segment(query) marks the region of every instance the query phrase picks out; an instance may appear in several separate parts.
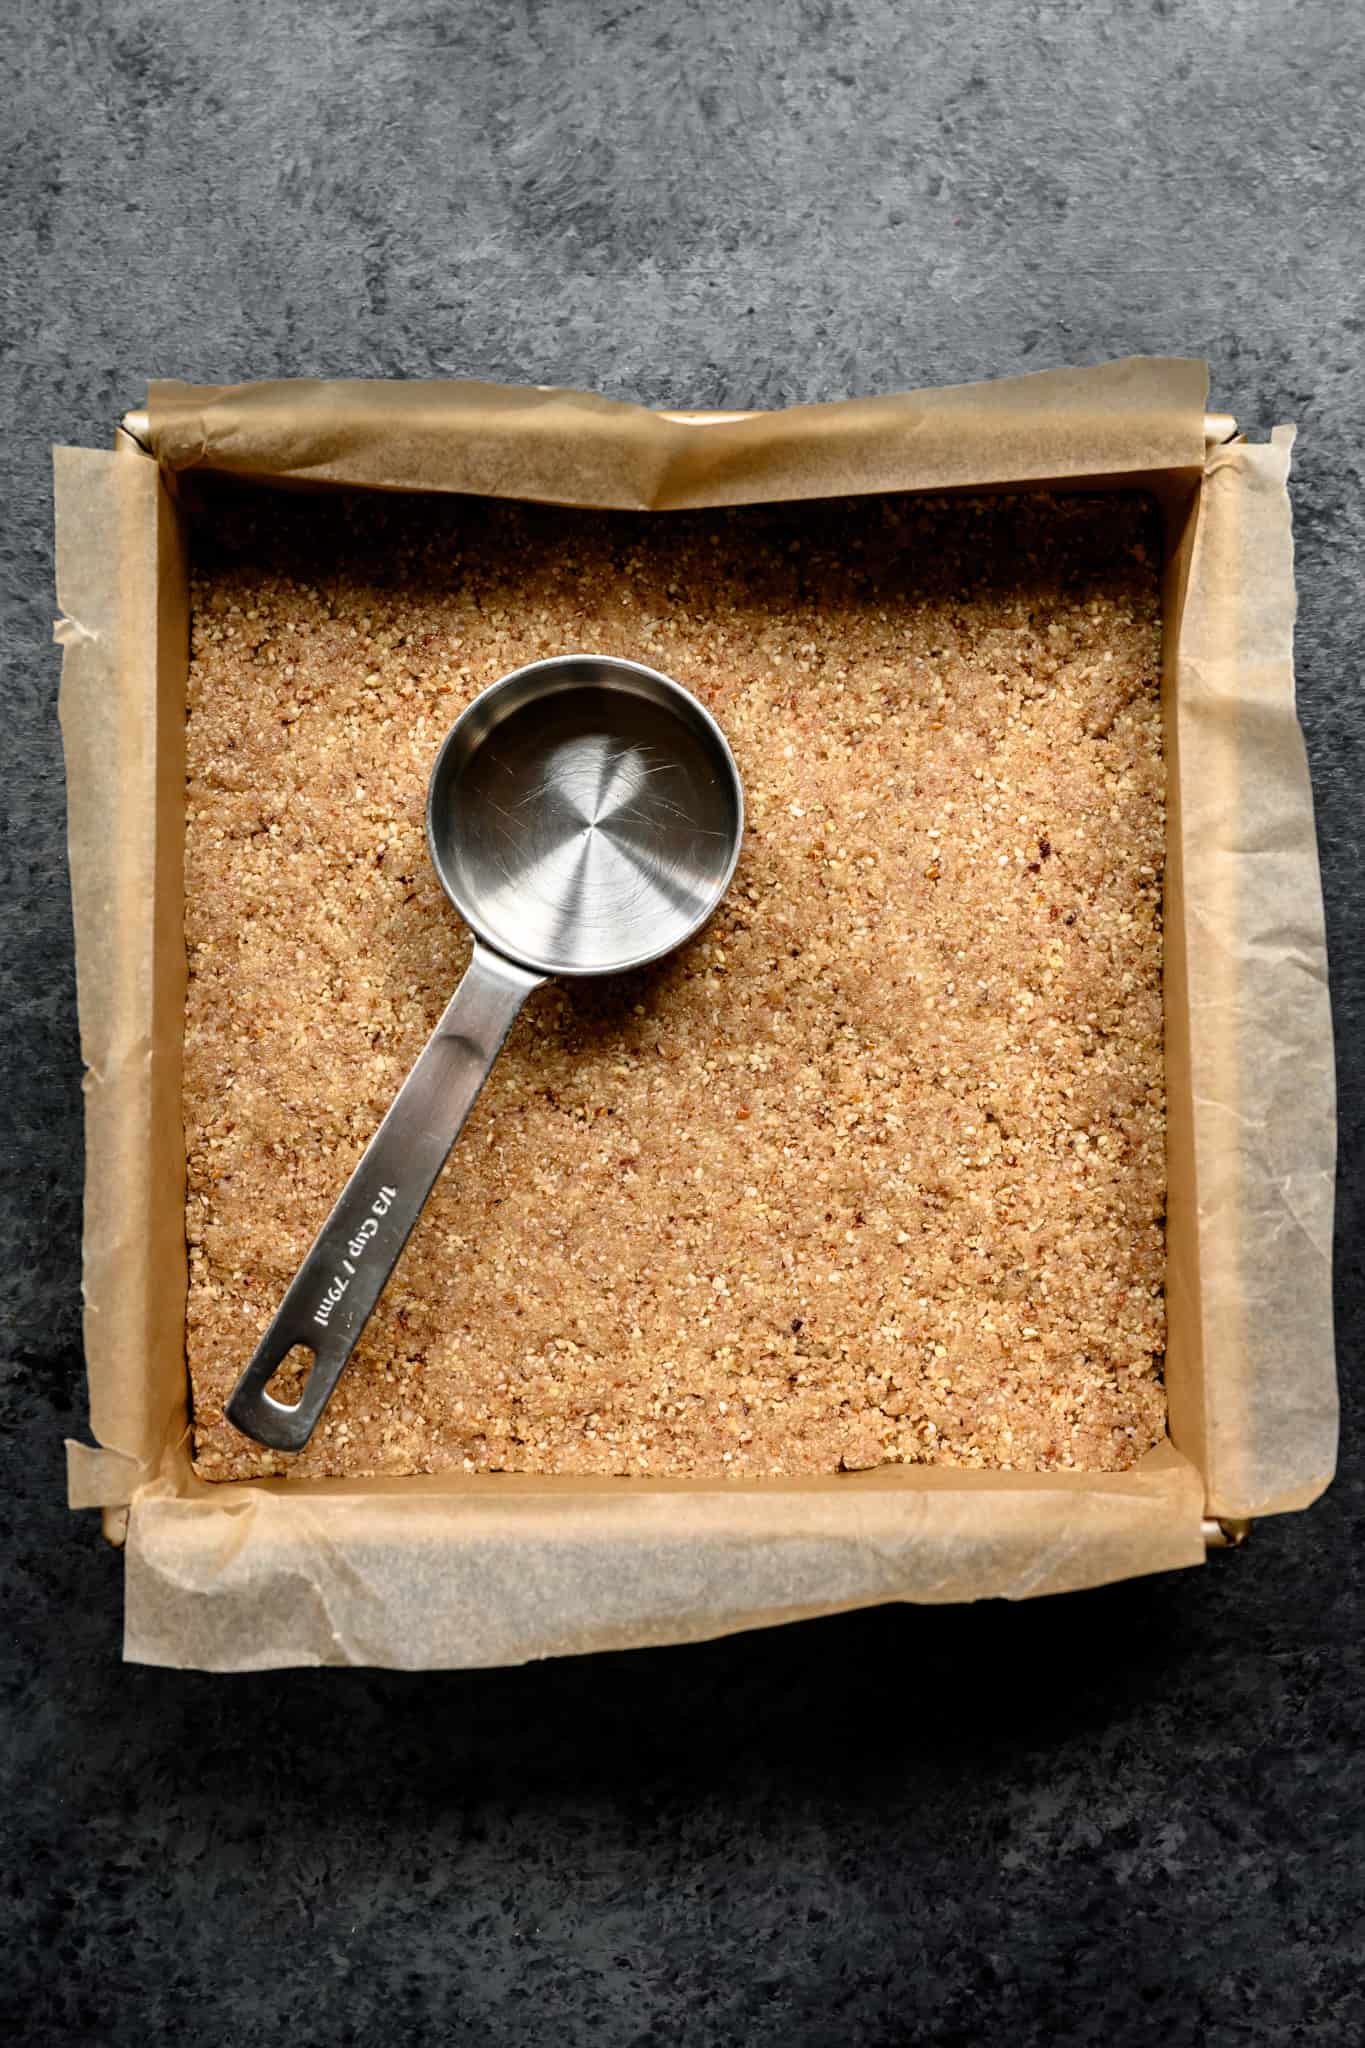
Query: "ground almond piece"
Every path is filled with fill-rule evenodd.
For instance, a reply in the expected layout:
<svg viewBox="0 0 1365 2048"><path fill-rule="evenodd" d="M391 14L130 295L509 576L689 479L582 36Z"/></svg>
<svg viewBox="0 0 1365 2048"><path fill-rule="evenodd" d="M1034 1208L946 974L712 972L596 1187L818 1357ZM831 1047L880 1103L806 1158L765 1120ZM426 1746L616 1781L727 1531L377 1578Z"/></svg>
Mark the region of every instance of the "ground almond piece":
<svg viewBox="0 0 1365 2048"><path fill-rule="evenodd" d="M1126 1469L1163 1434L1164 1122L1160 973L1163 828L1156 516L1142 498L873 499L649 518L455 499L295 496L207 486L198 496L188 734L186 1127L191 1278L188 1319L197 1469L207 1478L460 1470L761 1474L859 1470L880 1461L1023 1469ZM421 821L438 740L474 692L521 662L581 647L659 665L707 701L735 746L750 812L744 855L723 911L689 948L652 970L608 982L550 985L531 1000L312 1444L293 1460L262 1453L223 1422L222 1405L304 1251L458 979L469 943L428 868Z"/></svg>

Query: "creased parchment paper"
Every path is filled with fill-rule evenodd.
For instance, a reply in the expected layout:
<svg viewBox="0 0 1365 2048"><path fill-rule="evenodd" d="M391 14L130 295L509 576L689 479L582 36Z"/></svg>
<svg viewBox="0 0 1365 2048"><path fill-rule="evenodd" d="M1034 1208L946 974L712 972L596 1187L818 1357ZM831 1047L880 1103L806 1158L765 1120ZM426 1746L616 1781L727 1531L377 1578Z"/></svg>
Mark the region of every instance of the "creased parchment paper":
<svg viewBox="0 0 1365 2048"><path fill-rule="evenodd" d="M183 938L184 703L188 616L184 539L155 465L139 457L61 448L55 458L57 596L62 613L55 634L64 649L60 713L68 776L69 837L86 1116L86 1166L83 1265L84 1321L92 1433L101 1449L69 1445L69 1495L73 1506L120 1507L157 1470L164 1445L185 1431L184 1317L186 1274L180 1075L186 969Z"/></svg>
<svg viewBox="0 0 1365 2048"><path fill-rule="evenodd" d="M155 383L149 392L149 441L158 460L171 471L207 467L250 476L406 490L447 490L616 509L661 510L903 489L930 489L1177 470L1202 459L1206 366L1199 361L1135 358L1091 369L1049 371L997 382L735 416L707 425L590 394L477 383L296 380L224 387Z"/></svg>
<svg viewBox="0 0 1365 2048"><path fill-rule="evenodd" d="M1331 1473L1333 1370L1324 1248L1330 1228L1331 1060L1311 806L1292 702L1292 580L1283 446L1217 450L1205 471L1203 365L1141 360L972 387L698 422L576 394L465 385L288 384L152 388L148 456L124 436L116 453L58 451L57 486L63 687L83 1044L88 1067L87 1344L95 1449L71 1446L71 1502L128 1511L126 1655L144 1661L224 1670L319 1662L451 1667L700 1637L881 1601L1024 1597L1202 1561L1202 1514L1262 1512L1308 1500ZM199 465L300 483L439 489L650 509L889 489L996 488L1048 481L1148 488L1162 503L1169 537L1166 680L1171 788L1168 1021L1171 1142L1169 1383L1173 1439L1128 1473L1027 1475L898 1469L819 1480L726 1483L478 1477L206 1486L187 1458L181 1129L184 571L174 472Z"/></svg>
<svg viewBox="0 0 1365 2048"><path fill-rule="evenodd" d="M1168 784L1173 798L1167 856L1183 881L1183 916L1166 922L1170 1212L1190 1210L1168 1234L1168 1315L1181 1330L1197 1369L1167 1374L1171 1432L1203 1470L1210 1513L1245 1518L1306 1506L1325 1488L1335 1464L1337 1421L1331 1294L1335 1136L1335 1085L1322 901L1307 763L1295 714L1292 643L1295 603L1287 478L1294 430L1277 428L1269 446L1220 446L1209 455L1167 705Z"/></svg>

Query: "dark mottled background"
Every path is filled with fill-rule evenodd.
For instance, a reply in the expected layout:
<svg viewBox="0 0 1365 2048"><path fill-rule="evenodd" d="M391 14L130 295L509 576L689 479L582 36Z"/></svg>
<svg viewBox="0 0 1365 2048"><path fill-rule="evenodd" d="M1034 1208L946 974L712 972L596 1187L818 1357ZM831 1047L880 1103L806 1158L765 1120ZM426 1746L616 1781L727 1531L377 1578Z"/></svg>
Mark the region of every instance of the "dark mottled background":
<svg viewBox="0 0 1365 2048"><path fill-rule="evenodd" d="M568 2042L1353 2044L1365 2036L1362 1844L1360 1446L1352 1396L1362 1338L1360 792L1365 721L1357 686L1362 518L1362 14L1346 0L984 0L982 5L486 0L10 0L6 6L1 373L9 457L3 500L5 1088L0 1092L3 1542L0 2012L26 2041ZM1299 678L1319 803L1344 1096L1339 1332L1348 1406L1344 1478L1313 1513L1271 1524L1204 1572L1016 1610L884 1611L697 1648L476 1675L303 1674L210 1680L119 1665L119 1561L62 1502L62 1433L82 1426L78 1269L81 1130L51 623L49 442L103 443L149 372L212 380L291 373L450 374L589 385L651 402L767 406L1137 352L1207 353L1216 399L1254 433L1298 421Z"/></svg>

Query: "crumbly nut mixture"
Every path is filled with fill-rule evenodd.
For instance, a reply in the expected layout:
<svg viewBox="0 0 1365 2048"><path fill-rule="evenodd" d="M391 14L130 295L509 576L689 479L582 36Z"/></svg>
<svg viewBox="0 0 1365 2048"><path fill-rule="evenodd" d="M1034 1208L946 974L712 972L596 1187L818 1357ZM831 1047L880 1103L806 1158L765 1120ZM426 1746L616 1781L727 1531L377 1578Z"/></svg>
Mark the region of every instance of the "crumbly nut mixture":
<svg viewBox="0 0 1365 2048"><path fill-rule="evenodd" d="M1164 1168L1160 921L1163 830L1156 518L1140 497L877 499L653 518L459 500L222 489L206 491L198 512L188 736L186 1122L191 1262L188 1332L197 1470L206 1478L470 1470L677 1474L821 1473L893 1462L1036 1470L1129 1467L1163 1432ZM427 778L439 740L473 693L515 665L574 648L623 654L670 672L711 706L733 745L747 792L747 842L727 901L701 937L658 967L610 982L549 984L529 1002L311 1445L292 1460L261 1451L225 1423L221 1407L303 1254L466 965L469 939L430 871L422 829Z"/></svg>

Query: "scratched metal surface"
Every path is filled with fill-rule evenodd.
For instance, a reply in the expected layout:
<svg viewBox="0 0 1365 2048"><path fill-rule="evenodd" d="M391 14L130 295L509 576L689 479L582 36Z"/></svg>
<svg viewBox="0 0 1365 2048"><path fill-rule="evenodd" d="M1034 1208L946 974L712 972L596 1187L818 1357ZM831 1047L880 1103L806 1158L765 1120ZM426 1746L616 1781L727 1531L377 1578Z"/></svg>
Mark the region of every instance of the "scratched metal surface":
<svg viewBox="0 0 1365 2048"><path fill-rule="evenodd" d="M668 709L630 691L573 690L523 707L502 720L464 760L432 803L433 840L456 901L497 950L552 972L601 973L644 961L680 943L708 914L733 863L739 823L734 793L715 751Z"/></svg>

